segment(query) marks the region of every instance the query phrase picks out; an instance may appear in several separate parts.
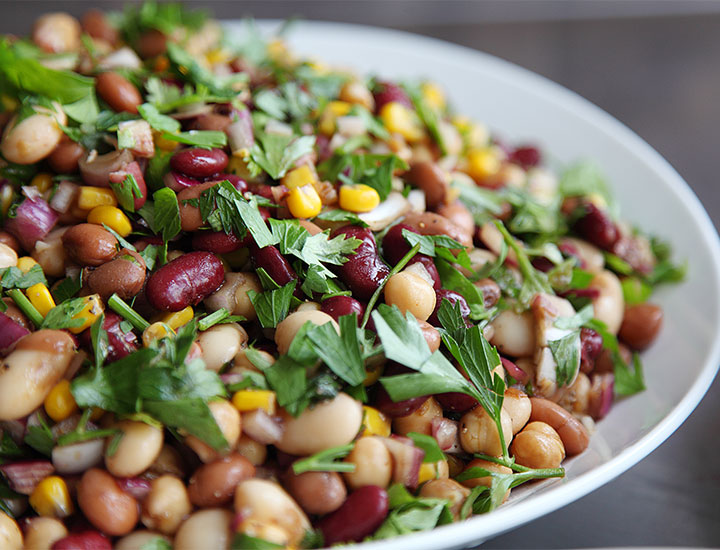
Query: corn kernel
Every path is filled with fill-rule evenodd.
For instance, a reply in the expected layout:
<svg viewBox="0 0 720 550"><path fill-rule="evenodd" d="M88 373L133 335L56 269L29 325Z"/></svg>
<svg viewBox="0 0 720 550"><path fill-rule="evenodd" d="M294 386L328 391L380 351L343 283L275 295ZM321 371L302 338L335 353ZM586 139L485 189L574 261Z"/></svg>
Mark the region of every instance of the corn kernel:
<svg viewBox="0 0 720 550"><path fill-rule="evenodd" d="M91 210L96 207L105 205L116 206L117 202L116 198L112 190L100 187L86 186L81 187L78 195L77 204L80 209L85 210Z"/></svg>
<svg viewBox="0 0 720 550"><path fill-rule="evenodd" d="M154 341L173 335L174 333L173 329L163 322L155 322L145 329L142 336L143 344L145 347L149 347Z"/></svg>
<svg viewBox="0 0 720 550"><path fill-rule="evenodd" d="M359 81L349 81L341 88L339 96L341 100L353 104L361 105L372 112L375 108L375 103L373 95L365 84Z"/></svg>
<svg viewBox="0 0 720 550"><path fill-rule="evenodd" d="M0 189L0 208L4 216L8 211L13 202L14 195L14 191L13 186L8 184L3 186Z"/></svg>
<svg viewBox="0 0 720 550"><path fill-rule="evenodd" d="M341 208L348 211L358 213L369 212L378 206L380 202L380 198L378 192L373 188L364 184L355 184L349 185L347 184L340 187L339 196L339 203Z"/></svg>
<svg viewBox="0 0 720 550"><path fill-rule="evenodd" d="M45 517L65 518L73 513L73 506L66 483L61 477L55 476L48 476L38 483L29 498L29 503L38 515Z"/></svg>
<svg viewBox="0 0 720 550"><path fill-rule="evenodd" d="M59 422L66 419L79 409L70 390L70 382L67 380L61 380L49 392L44 402L44 408L50 418L56 422Z"/></svg>
<svg viewBox="0 0 720 550"><path fill-rule="evenodd" d="M39 264L30 256L24 256L19 258L18 259L17 266L23 273L27 273L32 267Z"/></svg>
<svg viewBox="0 0 720 550"><path fill-rule="evenodd" d="M89 213L87 219L88 223L99 225L105 225L123 237L127 237L132 231L132 226L128 217L118 208L114 206L105 205L93 208Z"/></svg>
<svg viewBox="0 0 720 550"><path fill-rule="evenodd" d="M91 326L96 321L99 316L103 314L104 308L102 300L98 294L95 294L84 297L85 305L72 319L80 319L83 321L80 326L68 328L68 330L74 334L78 334Z"/></svg>
<svg viewBox="0 0 720 550"><path fill-rule="evenodd" d="M36 284L31 286L26 290L26 294L31 303L44 318L52 308L56 305L48 287L41 283Z"/></svg>
<svg viewBox="0 0 720 550"><path fill-rule="evenodd" d="M300 187L308 184L313 185L318 181L316 175L308 165L303 165L290 171L282 178L282 184L289 189Z"/></svg>
<svg viewBox="0 0 720 550"><path fill-rule="evenodd" d="M607 200L600 194L596 192L592 192L588 194L587 199L593 204L600 209L604 210L608 208Z"/></svg>
<svg viewBox="0 0 720 550"><path fill-rule="evenodd" d="M213 64L222 63L229 60L230 56L228 51L222 48L217 48L212 50L205 54L206 60L209 64Z"/></svg>
<svg viewBox="0 0 720 550"><path fill-rule="evenodd" d="M35 187L42 193L48 191L52 186L52 174L42 172L37 174L33 177L31 181L31 185Z"/></svg>
<svg viewBox="0 0 720 550"><path fill-rule="evenodd" d="M335 132L336 124L336 120L338 117L347 115L353 106L349 103L344 101L331 101L326 106L320 118L318 127L321 132L326 135L331 135Z"/></svg>
<svg viewBox="0 0 720 550"><path fill-rule="evenodd" d="M380 112L380 118L387 129L392 133L398 133L404 137L408 142L414 142L422 140L425 134L419 120L414 112L404 105L398 102L389 102L383 106Z"/></svg>
<svg viewBox="0 0 720 550"><path fill-rule="evenodd" d="M275 392L267 390L240 390L234 394L232 401L233 405L241 412L246 412L260 409L264 409L269 415L274 415L276 411L276 396Z"/></svg>
<svg viewBox="0 0 720 550"><path fill-rule="evenodd" d="M318 193L312 185L304 185L304 186L291 189L288 194L287 201L287 205L294 218L308 218L313 217L319 214L322 208L322 202Z"/></svg>
<svg viewBox="0 0 720 550"><path fill-rule="evenodd" d="M153 131L153 139L155 147L163 151L174 151L180 144L179 142L164 137L162 133L157 131Z"/></svg>
<svg viewBox="0 0 720 550"><path fill-rule="evenodd" d="M19 108L20 104L18 100L6 94L0 95L0 106L3 110L11 112L16 110Z"/></svg>
<svg viewBox="0 0 720 550"><path fill-rule="evenodd" d="M438 463L422 463L419 472L418 479L418 483L421 484L427 481L438 478L439 472Z"/></svg>
<svg viewBox="0 0 720 550"><path fill-rule="evenodd" d="M424 101L431 107L437 110L441 110L445 108L446 100L443 90L436 84L432 82L426 82L422 84L421 89Z"/></svg>
<svg viewBox="0 0 720 550"><path fill-rule="evenodd" d="M468 166L467 168L468 174L476 180L481 181L497 175L501 168L502 163L497 152L490 148L485 148L481 149L476 149L469 151L467 156Z"/></svg>
<svg viewBox="0 0 720 550"><path fill-rule="evenodd" d="M381 363L371 363L366 366L365 370L366 376L362 384L367 387L377 382L384 370L384 365Z"/></svg>
<svg viewBox="0 0 720 550"><path fill-rule="evenodd" d="M187 307L179 311L166 314L160 318L160 322L165 324L174 330L176 330L187 323L192 320L194 316L194 312L192 306L187 306Z"/></svg>
<svg viewBox="0 0 720 550"><path fill-rule="evenodd" d="M389 437L391 432L391 421L387 416L375 408L367 406L363 406L363 428L362 436L371 436L375 435L385 437Z"/></svg>

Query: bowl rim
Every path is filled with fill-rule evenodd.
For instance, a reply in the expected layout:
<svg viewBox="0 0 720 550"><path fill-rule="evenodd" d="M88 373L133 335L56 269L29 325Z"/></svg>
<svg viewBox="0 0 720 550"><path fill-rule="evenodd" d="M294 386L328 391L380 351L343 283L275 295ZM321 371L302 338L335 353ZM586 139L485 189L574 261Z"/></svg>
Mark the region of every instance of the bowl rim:
<svg viewBox="0 0 720 550"><path fill-rule="evenodd" d="M545 101L560 105L583 122L608 135L654 170L678 200L683 202L696 220L702 238L710 251L716 289L720 289L720 241L717 230L696 194L664 157L626 125L581 95L535 72L485 52L443 40L406 31L359 24L326 21L300 20L292 33L339 31L368 39L376 38L385 42L392 41L392 48L399 50L422 50L425 60L441 62L449 56L475 64L485 65L497 79L512 85L524 84L533 88L533 93ZM538 497L543 499L544 507L538 507L534 496L470 519L390 539L363 543L356 547L365 550L396 550L400 548L424 549L453 548L469 544L477 544L556 510L584 496L628 470L664 442L693 412L711 385L720 366L720 338L716 338L710 348L697 378L677 404L648 432L608 461L554 487ZM266 32L280 26L284 21L277 19L257 19L258 28ZM246 21L239 19L222 20L223 25L236 26ZM720 303L715 309L720 319Z"/></svg>

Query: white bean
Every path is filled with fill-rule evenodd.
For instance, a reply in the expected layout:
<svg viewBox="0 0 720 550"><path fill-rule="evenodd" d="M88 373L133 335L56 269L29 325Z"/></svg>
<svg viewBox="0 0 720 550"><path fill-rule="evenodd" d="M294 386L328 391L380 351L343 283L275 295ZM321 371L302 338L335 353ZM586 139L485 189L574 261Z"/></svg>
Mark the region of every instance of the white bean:
<svg viewBox="0 0 720 550"><path fill-rule="evenodd" d="M515 357L524 357L531 356L535 349L535 328L533 315L529 310L519 314L510 309L502 311L492 322L491 325L495 331L490 342L502 353Z"/></svg>
<svg viewBox="0 0 720 550"><path fill-rule="evenodd" d="M222 509L206 509L194 513L179 527L174 542L174 550L196 550L201 548L205 550L225 550L230 548L232 515L230 511Z"/></svg>
<svg viewBox="0 0 720 550"><path fill-rule="evenodd" d="M59 13L50 13L40 16L35 22L32 33L32 39L42 49L50 53L59 53L77 51L81 45L81 27L77 19L66 13Z"/></svg>
<svg viewBox="0 0 720 550"><path fill-rule="evenodd" d="M232 360L239 351L246 346L248 338L247 332L237 323L216 325L205 331L201 332L198 338L198 343L202 350L202 355L207 368L214 371L219 372L225 364Z"/></svg>
<svg viewBox="0 0 720 550"><path fill-rule="evenodd" d="M209 402L208 406L225 439L228 444L228 453L235 447L241 434L241 417L239 412L229 401L223 400ZM198 438L194 436L188 436L185 440L185 444L198 454L199 458L204 462L208 462L226 453L220 453Z"/></svg>
<svg viewBox="0 0 720 550"><path fill-rule="evenodd" d="M5 244L0 243L0 269L17 266L17 262L18 258L17 253L9 246Z"/></svg>
<svg viewBox="0 0 720 550"><path fill-rule="evenodd" d="M139 475L150 467L159 455L163 445L163 430L140 421L125 420L118 423L115 427L122 432L122 437L113 455L105 454L105 464L108 471L116 477L133 477Z"/></svg>
<svg viewBox="0 0 720 550"><path fill-rule="evenodd" d="M603 270L605 262L603 254L601 250L587 241L572 237L566 237L561 240L561 243L566 243L575 248L578 256L583 263L583 268L588 271L594 273L598 273Z"/></svg>
<svg viewBox="0 0 720 550"><path fill-rule="evenodd" d="M61 521L55 518L47 517L36 517L28 519L25 525L25 544L24 548L27 550L50 550L53 544L68 535L68 530ZM0 547L5 548L5 546L1 544L2 540L0 536Z"/></svg>
<svg viewBox="0 0 720 550"><path fill-rule="evenodd" d="M307 321L319 326L330 322L339 333L339 328L334 319L326 313L314 310L309 311L298 311L289 315L282 321L278 325L275 332L275 340L280 354L286 354L296 334Z"/></svg>
<svg viewBox="0 0 720 550"><path fill-rule="evenodd" d="M607 270L603 270L595 275L588 288L595 288L601 293L593 300L594 314L595 318L603 322L607 325L608 331L613 334L617 334L622 322L625 307L623 293L621 284L617 276L613 273Z"/></svg>
<svg viewBox="0 0 720 550"><path fill-rule="evenodd" d="M59 104L54 104L55 112L45 108L36 108L36 113L17 123L17 116L7 125L0 146L0 151L7 160L19 164L32 164L41 160L50 154L58 144L63 134L58 123L65 125L68 121Z"/></svg>
<svg viewBox="0 0 720 550"><path fill-rule="evenodd" d="M21 550L23 547L23 536L15 520L5 513L0 510L0 548L7 550Z"/></svg>
<svg viewBox="0 0 720 550"><path fill-rule="evenodd" d="M176 532L180 524L192 510L192 506L190 502L186 487L182 481L174 476L164 475L152 481L150 490L143 503L141 518L143 524L150 529L155 529L165 534L171 535Z"/></svg>
<svg viewBox="0 0 720 550"><path fill-rule="evenodd" d="M389 485L392 474L392 459L386 445L379 439L375 437L362 437L357 440L353 449L343 461L356 465L354 472L347 472L343 474L347 484L352 490L369 485L376 485L384 488Z"/></svg>

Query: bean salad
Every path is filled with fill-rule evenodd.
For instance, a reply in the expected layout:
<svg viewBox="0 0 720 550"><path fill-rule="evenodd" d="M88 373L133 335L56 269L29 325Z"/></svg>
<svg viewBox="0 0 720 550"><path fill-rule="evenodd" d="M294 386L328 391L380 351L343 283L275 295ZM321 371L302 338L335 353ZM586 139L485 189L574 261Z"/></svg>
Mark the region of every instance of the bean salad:
<svg viewBox="0 0 720 550"><path fill-rule="evenodd" d="M649 300L656 285L682 280L685 267L672 263L670 246L623 221L604 176L590 160L561 166L534 144L514 144L452 109L441 86L430 81L399 81L357 74L293 55L280 33L264 37L251 21L231 33L203 13L177 5L147 2L114 14L91 10L79 20L63 12L40 15L29 38L0 36L0 479L0 547L7 550L117 550L315 548L394 537L493 512L519 484L564 476L564 461L587 449L596 423L621 399L645 389L640 356L661 331L663 311Z"/></svg>

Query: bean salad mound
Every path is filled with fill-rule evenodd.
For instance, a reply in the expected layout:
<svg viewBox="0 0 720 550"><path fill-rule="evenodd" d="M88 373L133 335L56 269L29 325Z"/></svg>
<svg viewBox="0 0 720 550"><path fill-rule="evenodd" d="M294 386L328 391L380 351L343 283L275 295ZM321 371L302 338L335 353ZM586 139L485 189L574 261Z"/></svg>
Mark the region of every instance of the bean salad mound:
<svg viewBox="0 0 720 550"><path fill-rule="evenodd" d="M362 76L293 55L280 34L267 39L249 20L242 30L226 30L203 14L177 5L148 2L117 13L87 12L80 21L63 12L40 15L29 38L0 36L0 354L0 548L121 550L314 548L393 537L492 512L522 483L564 476L563 461L587 449L594 427L618 399L645 389L639 352L650 346L662 327L663 311L648 300L657 285L682 279L685 268L674 264L667 244L622 221L603 174L591 161L559 166L533 144L513 144L452 109L438 83Z"/></svg>

